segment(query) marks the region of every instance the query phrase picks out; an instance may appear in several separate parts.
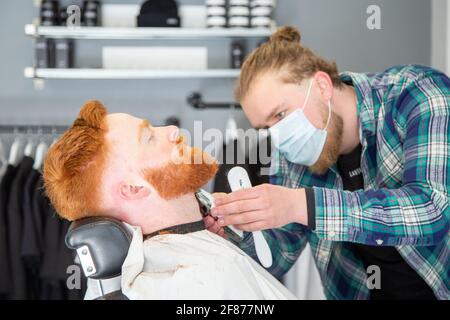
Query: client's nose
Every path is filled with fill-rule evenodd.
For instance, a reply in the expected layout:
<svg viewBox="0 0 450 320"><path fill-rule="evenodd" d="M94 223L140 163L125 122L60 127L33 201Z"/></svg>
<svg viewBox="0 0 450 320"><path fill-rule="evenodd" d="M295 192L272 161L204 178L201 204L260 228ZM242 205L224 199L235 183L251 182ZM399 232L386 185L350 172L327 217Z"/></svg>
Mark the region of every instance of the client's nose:
<svg viewBox="0 0 450 320"><path fill-rule="evenodd" d="M177 142L179 138L180 132L179 128L176 126L170 125L172 126L167 126L167 129L169 141L173 142Z"/></svg>

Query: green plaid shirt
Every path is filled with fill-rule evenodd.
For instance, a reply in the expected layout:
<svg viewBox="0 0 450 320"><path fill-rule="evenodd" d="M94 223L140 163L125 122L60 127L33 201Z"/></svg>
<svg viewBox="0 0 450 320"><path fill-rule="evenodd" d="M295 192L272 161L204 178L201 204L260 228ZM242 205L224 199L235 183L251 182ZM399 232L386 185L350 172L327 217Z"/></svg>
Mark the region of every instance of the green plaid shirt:
<svg viewBox="0 0 450 320"><path fill-rule="evenodd" d="M367 274L362 262L355 257L349 244L353 242L377 246L394 246L409 265L424 279L439 299L450 299L450 251L449 222L450 214L449 201L450 179L450 79L442 73L427 67L410 65L391 68L382 73L364 74L346 72L341 75L343 81L354 86L357 96L358 117L360 124L360 139L363 149L361 160L365 189L354 192L345 191L336 166L332 167L325 175L314 175L304 166L288 162L284 157L277 154L273 157L271 183L292 188L313 187L316 213L316 230L311 230L301 224L291 224L282 228L262 231L272 250L274 265L267 270L278 278L287 272L296 261L307 241L309 242L319 271L326 296L330 299L369 299L369 291L366 285ZM243 241L237 244L242 249L257 260L252 234L247 233Z"/></svg>

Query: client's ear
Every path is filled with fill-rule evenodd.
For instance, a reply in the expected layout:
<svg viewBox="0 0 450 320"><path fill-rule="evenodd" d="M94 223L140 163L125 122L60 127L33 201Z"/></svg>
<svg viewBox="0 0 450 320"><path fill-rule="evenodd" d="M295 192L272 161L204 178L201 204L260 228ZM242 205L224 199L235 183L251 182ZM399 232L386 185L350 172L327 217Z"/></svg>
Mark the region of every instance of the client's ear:
<svg viewBox="0 0 450 320"><path fill-rule="evenodd" d="M120 185L120 190L119 190L121 198L128 200L135 200L143 198L148 196L151 192L149 188L144 186L139 186L127 184L126 185L125 183Z"/></svg>

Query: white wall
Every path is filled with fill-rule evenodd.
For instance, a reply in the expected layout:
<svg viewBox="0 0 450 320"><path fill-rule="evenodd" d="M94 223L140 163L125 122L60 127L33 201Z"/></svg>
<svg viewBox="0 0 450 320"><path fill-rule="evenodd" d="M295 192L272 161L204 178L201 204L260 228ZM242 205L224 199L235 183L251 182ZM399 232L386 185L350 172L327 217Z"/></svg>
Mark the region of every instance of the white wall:
<svg viewBox="0 0 450 320"><path fill-rule="evenodd" d="M450 43L449 39L450 35L449 28L450 6L447 0L432 0L431 5L431 65L437 69L445 71L450 75L450 51L449 49Z"/></svg>

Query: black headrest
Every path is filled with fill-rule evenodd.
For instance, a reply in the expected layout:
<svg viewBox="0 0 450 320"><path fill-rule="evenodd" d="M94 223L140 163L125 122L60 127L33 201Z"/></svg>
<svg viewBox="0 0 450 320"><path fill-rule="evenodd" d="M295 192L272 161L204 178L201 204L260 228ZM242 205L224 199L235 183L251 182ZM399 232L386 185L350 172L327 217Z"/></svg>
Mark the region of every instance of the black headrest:
<svg viewBox="0 0 450 320"><path fill-rule="evenodd" d="M66 245L71 249L76 250L87 245L95 267L96 272L88 277L93 279L106 279L115 277L120 275L122 265L127 255L132 238L132 234L124 224L118 220L104 217L92 217L73 221L66 235Z"/></svg>

